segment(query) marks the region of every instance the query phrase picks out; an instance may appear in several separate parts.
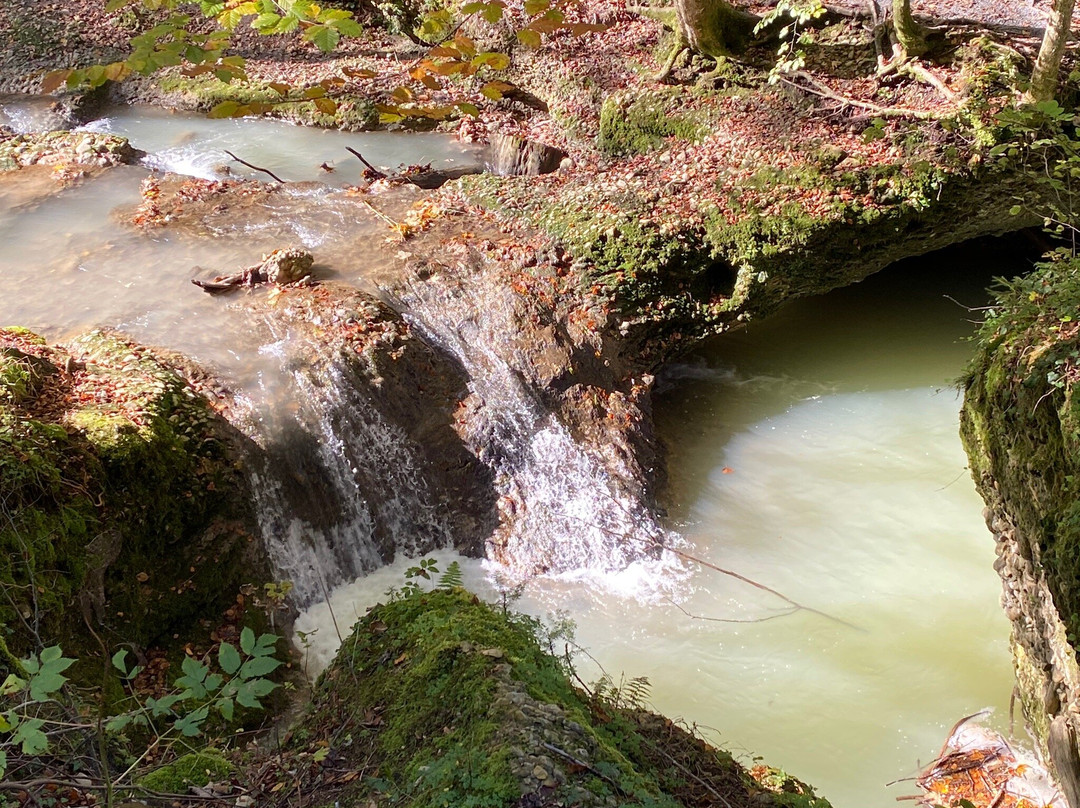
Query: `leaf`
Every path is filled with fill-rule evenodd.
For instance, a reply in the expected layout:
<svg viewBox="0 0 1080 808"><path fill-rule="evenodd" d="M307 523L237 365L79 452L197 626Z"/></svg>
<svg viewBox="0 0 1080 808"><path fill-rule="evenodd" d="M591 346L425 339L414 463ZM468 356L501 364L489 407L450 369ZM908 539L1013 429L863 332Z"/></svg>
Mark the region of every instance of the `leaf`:
<svg viewBox="0 0 1080 808"><path fill-rule="evenodd" d="M513 85L500 81L493 81L482 86L480 90L481 94L492 100L500 100L505 92L514 89Z"/></svg>
<svg viewBox="0 0 1080 808"><path fill-rule="evenodd" d="M48 73L43 79L41 85L41 92L44 94L49 94L55 91L70 78L73 72L72 70L59 70Z"/></svg>
<svg viewBox="0 0 1080 808"><path fill-rule="evenodd" d="M46 751L49 745L48 736L40 729L44 724L44 719L29 719L20 723L16 730L12 735L12 742L21 744L21 751L27 755L39 755Z"/></svg>
<svg viewBox="0 0 1080 808"><path fill-rule="evenodd" d="M321 763L328 757L330 750L329 746L323 746L314 753L312 758L314 762Z"/></svg>
<svg viewBox="0 0 1080 808"><path fill-rule="evenodd" d="M208 717L209 709L208 704L201 707L174 722L173 726L186 737L194 737L202 733L201 724Z"/></svg>
<svg viewBox="0 0 1080 808"><path fill-rule="evenodd" d="M479 108L473 104L465 102L459 102L457 105L458 109L463 113L474 117L478 117L480 113Z"/></svg>
<svg viewBox="0 0 1080 808"><path fill-rule="evenodd" d="M21 692L26 686L26 681L15 674L9 674L0 686L0 695L5 696L12 695Z"/></svg>
<svg viewBox="0 0 1080 808"><path fill-rule="evenodd" d="M111 733L116 733L120 732L133 722L133 716L129 714L121 714L111 717L105 724L105 731Z"/></svg>
<svg viewBox="0 0 1080 808"><path fill-rule="evenodd" d="M227 118L234 117L240 106L238 102L229 100L221 102L213 107L207 114L207 118Z"/></svg>
<svg viewBox="0 0 1080 808"><path fill-rule="evenodd" d="M242 661L240 654L234 646L224 641L219 648L218 658L221 669L227 674L231 676L240 668Z"/></svg>
<svg viewBox="0 0 1080 808"><path fill-rule="evenodd" d="M134 2L134 0L109 0L105 7L105 12L110 13L114 12Z"/></svg>
<svg viewBox="0 0 1080 808"><path fill-rule="evenodd" d="M542 45L542 38L538 31L526 28L518 31L516 35L520 43L527 47L538 48Z"/></svg>
<svg viewBox="0 0 1080 808"><path fill-rule="evenodd" d="M290 92L292 88L290 85L280 82L271 82L268 86L281 96L286 96Z"/></svg>
<svg viewBox="0 0 1080 808"><path fill-rule="evenodd" d="M264 13L259 15L251 22L251 27L260 33L265 34L272 32L281 21L280 15L273 13Z"/></svg>
<svg viewBox="0 0 1080 808"><path fill-rule="evenodd" d="M341 35L337 29L324 25L313 25L304 32L304 38L314 43L318 48L324 52L332 52L338 43Z"/></svg>
<svg viewBox="0 0 1080 808"><path fill-rule="evenodd" d="M233 698L223 698L216 703L217 709L225 720L230 722L233 720L235 709L235 704Z"/></svg>
<svg viewBox="0 0 1080 808"><path fill-rule="evenodd" d="M240 647L244 654L251 655L256 643L256 637L253 630L249 626L242 629L240 637Z"/></svg>
<svg viewBox="0 0 1080 808"><path fill-rule="evenodd" d="M240 670L239 674L242 679L251 679L264 676L277 669L282 663L278 660L268 657L254 657L246 662Z"/></svg>
<svg viewBox="0 0 1080 808"><path fill-rule="evenodd" d="M29 697L35 701L46 701L50 699L51 695L62 688L67 678L54 671L44 671L32 677L29 682Z"/></svg>
<svg viewBox="0 0 1080 808"><path fill-rule="evenodd" d="M126 649L121 649L114 654L111 659L113 667L126 676L127 672L126 662L125 662L128 652Z"/></svg>
<svg viewBox="0 0 1080 808"><path fill-rule="evenodd" d="M317 109L321 112L328 115L334 115L337 111L337 103L332 99L324 97L314 99L314 103Z"/></svg>
<svg viewBox="0 0 1080 808"><path fill-rule="evenodd" d="M550 0L525 0L524 7L525 14L531 17L541 13L545 12L551 8L551 4Z"/></svg>
<svg viewBox="0 0 1080 808"><path fill-rule="evenodd" d="M472 64L476 66L487 66L494 70L503 70L510 66L510 58L503 53L493 52L486 52L478 55L472 60Z"/></svg>
<svg viewBox="0 0 1080 808"><path fill-rule="evenodd" d="M344 75L351 78L368 79L375 78L379 74L375 71L364 69L360 69L345 67L342 71Z"/></svg>
<svg viewBox="0 0 1080 808"><path fill-rule="evenodd" d="M351 18L343 18L330 21L329 25L335 29L342 35L352 37L360 36L363 32L362 26L355 20Z"/></svg>

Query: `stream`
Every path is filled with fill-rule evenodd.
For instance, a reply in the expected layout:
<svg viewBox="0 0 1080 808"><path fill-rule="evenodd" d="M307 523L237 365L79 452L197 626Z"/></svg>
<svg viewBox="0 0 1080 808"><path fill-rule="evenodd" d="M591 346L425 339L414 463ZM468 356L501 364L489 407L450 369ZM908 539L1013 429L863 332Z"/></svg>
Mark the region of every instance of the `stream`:
<svg viewBox="0 0 1080 808"><path fill-rule="evenodd" d="M996 707L996 726L1007 731L1012 672L992 548L957 433L959 399L953 383L971 352L972 316L944 294L971 306L982 305L991 274L1019 273L1018 256L990 243L907 262L856 286L792 304L777 316L715 341L660 375L656 404L657 429L667 445L671 479L666 504L683 549L781 592L806 610L729 576L675 559L635 562L615 573L594 568L532 579L516 597L514 608L573 620L582 679L648 677L653 708L688 721L750 765L754 754L812 783L839 808L881 808L918 789L899 782L935 756L953 722L986 706ZM127 110L90 124L90 130L120 133L149 154L145 167L122 167L30 206L0 195L0 323L28 326L56 340L99 325L117 326L143 342L168 346L213 366L251 402L254 438L271 445L289 417L314 435L332 419L331 402L315 401L290 361L290 334L276 334L189 283L194 264L218 272L251 263L253 253L296 242L316 252L318 272L376 291L387 265L383 226L347 195L309 183L288 189L231 239L144 234L119 225L109 211L136 203L147 167L214 177L226 148L293 181L355 182L359 165L343 148L350 144L379 166L424 162L455 166L478 158L444 136L327 133L264 120L219 121L157 111ZM357 549L350 566L332 555L309 560L298 538L274 558L294 578L318 575L335 587L329 602L311 602L296 624L309 675L327 665L348 625L391 587L402 585L408 558L380 567L376 558ZM343 486L356 504L335 528L334 546L368 540L372 510L348 480L348 458L338 451ZM436 553L442 565L459 560L468 586L493 600L500 597L497 565ZM278 512L263 525L276 535L311 530ZM0 121L34 121L41 108L0 105ZM384 443L369 424L353 432Z"/></svg>

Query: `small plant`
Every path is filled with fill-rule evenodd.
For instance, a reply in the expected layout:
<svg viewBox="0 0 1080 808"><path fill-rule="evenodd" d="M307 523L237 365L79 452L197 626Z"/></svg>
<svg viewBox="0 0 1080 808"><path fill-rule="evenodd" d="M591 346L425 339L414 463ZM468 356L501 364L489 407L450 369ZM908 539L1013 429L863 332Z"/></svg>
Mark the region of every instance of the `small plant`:
<svg viewBox="0 0 1080 808"><path fill-rule="evenodd" d="M781 43L777 51L778 59L770 71L768 79L769 84L776 84L783 76L797 72L805 66L806 53L803 48L812 43L813 32L806 29L808 24L826 13L826 9L820 0L779 0L774 8L762 17L754 29L755 34L768 30L786 18L791 19L777 31L777 37Z"/></svg>
<svg viewBox="0 0 1080 808"><path fill-rule="evenodd" d="M169 750L177 742L204 734L209 720L216 716L227 723L234 719L237 706L255 711L263 708L260 700L279 686L266 678L283 663L273 657L279 636L272 634L257 635L249 628L242 629L237 647L227 641L220 644L215 659L183 658L182 673L168 693L159 696L141 695L133 687L142 667L129 664L127 649L118 651L111 658L111 667L131 692L111 714L102 713L96 723L87 721L79 702L67 692L65 671L77 660L63 656L60 646L51 646L19 662L23 671L9 675L0 687L0 704L7 707L0 712L0 778L13 779L13 773L33 772L45 765L50 755L54 759L72 758L72 749L83 744L88 732L97 736L99 755L98 765L109 805L115 791L129 786L139 766L155 749ZM115 777L109 776L105 750L110 743L128 741L123 733L130 728L138 729L139 745L147 744L126 771Z"/></svg>

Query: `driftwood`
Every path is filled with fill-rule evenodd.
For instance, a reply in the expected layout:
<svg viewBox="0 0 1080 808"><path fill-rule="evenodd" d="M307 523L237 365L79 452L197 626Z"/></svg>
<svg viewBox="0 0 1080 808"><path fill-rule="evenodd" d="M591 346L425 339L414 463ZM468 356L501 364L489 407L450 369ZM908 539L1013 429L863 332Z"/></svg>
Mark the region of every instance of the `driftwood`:
<svg viewBox="0 0 1080 808"><path fill-rule="evenodd" d="M426 170L396 174L388 174L375 167L356 149L346 146L346 150L358 158L368 170L371 179L385 179L391 181L406 182L425 190L437 189L450 180L455 179L468 175L481 173L481 168L472 166L449 169L433 169L429 166Z"/></svg>
<svg viewBox="0 0 1080 808"><path fill-rule="evenodd" d="M252 287L261 283L287 284L297 282L309 277L314 258L310 253L296 248L275 250L264 256L260 262L231 275L219 276L210 281L193 278L192 283L210 293L221 293L231 291L241 287Z"/></svg>

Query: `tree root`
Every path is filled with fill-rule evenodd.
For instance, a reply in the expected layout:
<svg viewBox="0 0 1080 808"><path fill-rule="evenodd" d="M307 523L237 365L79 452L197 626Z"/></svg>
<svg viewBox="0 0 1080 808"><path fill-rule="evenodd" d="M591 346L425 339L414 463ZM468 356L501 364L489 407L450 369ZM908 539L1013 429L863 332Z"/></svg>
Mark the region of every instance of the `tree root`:
<svg viewBox="0 0 1080 808"><path fill-rule="evenodd" d="M677 40L670 55L659 72L651 77L656 82L666 82L673 72L676 61L685 53L690 49L681 35L677 34Z"/></svg>
<svg viewBox="0 0 1080 808"><path fill-rule="evenodd" d="M885 107L868 102L852 99L835 92L803 71L799 71L793 74L795 78L801 79L805 84L785 77L781 79L785 84L808 93L832 100L846 106L867 110L882 118L913 118L919 120L935 120L941 115L934 111L900 107Z"/></svg>

